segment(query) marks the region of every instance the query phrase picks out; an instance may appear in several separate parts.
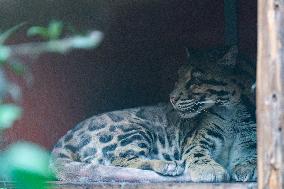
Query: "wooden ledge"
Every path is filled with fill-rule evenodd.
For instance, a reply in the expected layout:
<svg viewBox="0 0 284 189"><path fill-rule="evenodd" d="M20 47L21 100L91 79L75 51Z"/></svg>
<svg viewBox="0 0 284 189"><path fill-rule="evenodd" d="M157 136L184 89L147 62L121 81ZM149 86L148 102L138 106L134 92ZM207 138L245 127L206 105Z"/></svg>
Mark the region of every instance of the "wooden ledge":
<svg viewBox="0 0 284 189"><path fill-rule="evenodd" d="M257 189L257 184L255 183L145 183L141 184L131 183L73 183L55 182L50 183L54 186L54 189ZM11 182L0 182L0 188L10 189L14 189L15 188L13 183Z"/></svg>

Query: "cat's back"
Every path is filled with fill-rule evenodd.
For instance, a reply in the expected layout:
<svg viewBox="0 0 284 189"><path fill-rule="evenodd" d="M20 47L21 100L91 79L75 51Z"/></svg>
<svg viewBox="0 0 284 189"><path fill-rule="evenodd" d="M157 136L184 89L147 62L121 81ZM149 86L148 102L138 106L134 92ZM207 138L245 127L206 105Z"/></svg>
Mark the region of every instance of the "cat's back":
<svg viewBox="0 0 284 189"><path fill-rule="evenodd" d="M150 129L154 129L163 125L167 124L166 114L167 108L166 104L161 103L156 105L150 106L145 106L133 108L114 111L103 113L89 118L81 122L75 127L67 132L57 143L54 148L53 152L58 151L65 151L67 150L73 153L77 153L85 147L92 143L93 146L97 146L96 144L106 143L112 140L116 136L118 136L128 132L143 128Z"/></svg>

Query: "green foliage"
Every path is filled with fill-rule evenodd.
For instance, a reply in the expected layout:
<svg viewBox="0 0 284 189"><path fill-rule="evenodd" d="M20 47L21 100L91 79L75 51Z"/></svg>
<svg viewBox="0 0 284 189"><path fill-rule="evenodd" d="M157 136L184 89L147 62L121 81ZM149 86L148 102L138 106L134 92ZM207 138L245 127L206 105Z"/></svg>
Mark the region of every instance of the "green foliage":
<svg viewBox="0 0 284 189"><path fill-rule="evenodd" d="M25 142L21 142L13 145L6 151L0 154L0 178L7 178L15 182L17 188L36 189L46 189L51 187L46 184L47 180L54 178L51 172L48 167L49 158L49 154L43 149L36 145ZM11 56L11 48L3 44L22 24L18 25L13 27L5 32L0 34L0 132L8 128L12 127L15 121L21 117L22 112L22 108L14 104L3 104L4 97L10 93L14 98L16 93L19 93L17 85L10 82L5 76L4 69L4 65L7 65L15 74L20 75L24 74L25 69L25 65L21 62L13 61L8 61Z"/></svg>
<svg viewBox="0 0 284 189"><path fill-rule="evenodd" d="M20 24L19 24L13 27L2 33L0 33L0 65L5 63L9 57L11 52L10 53L10 49L5 46L4 45L4 44L9 37L16 31L26 23L22 23Z"/></svg>
<svg viewBox="0 0 284 189"><path fill-rule="evenodd" d="M20 118L22 110L21 109L21 108L13 104L0 104L0 130L3 129L10 128L16 120Z"/></svg>
<svg viewBox="0 0 284 189"><path fill-rule="evenodd" d="M10 49L4 46L1 46L0 44L0 65L5 63L9 57L11 52L10 53Z"/></svg>
<svg viewBox="0 0 284 189"><path fill-rule="evenodd" d="M49 52L64 53L65 53L73 49L89 49L97 47L100 42L102 41L103 35L101 32L95 32L97 31L90 33L89 35L83 36L75 36L71 38L64 39L60 41L52 41L48 42L46 51L47 49Z"/></svg>
<svg viewBox="0 0 284 189"><path fill-rule="evenodd" d="M31 37L34 36L39 36L47 40L53 40L60 39L58 38L62 35L63 27L63 23L60 21L56 21L54 20L49 23L48 27L36 26L31 27L27 32L27 35Z"/></svg>
<svg viewBox="0 0 284 189"><path fill-rule="evenodd" d="M7 163L0 165L0 172L12 180L16 181L17 188L34 189L45 189L51 186L46 185L46 180L52 180L54 177L52 173L48 167L49 159L49 154L44 150L40 147L34 144L24 142L20 142L12 145L7 151L2 154L2 161Z"/></svg>
<svg viewBox="0 0 284 189"><path fill-rule="evenodd" d="M23 63L14 61L15 62L10 62L9 65L10 68L13 72L14 73L17 75L23 75L25 73L26 67Z"/></svg>
<svg viewBox="0 0 284 189"><path fill-rule="evenodd" d="M63 31L63 23L59 21L51 21L47 27L38 26L34 26L27 30L27 36L39 36L49 41L45 42L27 43L10 46L4 44L11 35L24 24L20 24L15 26L0 34L0 132L12 126L16 120L20 118L22 114L22 108L13 103L5 104L4 99L9 93L14 101L17 101L17 96L19 96L20 92L18 85L11 83L6 77L4 68L9 68L15 75L23 75L26 71L26 66L21 59L13 57L15 52L21 55L26 55L34 57L43 53L49 52L64 53L76 48L77 49L87 49L97 47L102 40L102 33L96 31L84 36L75 36L64 39L59 39ZM0 178L8 178L8 179L16 182L16 188L35 189L47 189L52 187L47 185L47 181L55 178L48 166L49 162L49 153L45 150L37 145L25 142L19 142L11 146L4 152L0 153Z"/></svg>

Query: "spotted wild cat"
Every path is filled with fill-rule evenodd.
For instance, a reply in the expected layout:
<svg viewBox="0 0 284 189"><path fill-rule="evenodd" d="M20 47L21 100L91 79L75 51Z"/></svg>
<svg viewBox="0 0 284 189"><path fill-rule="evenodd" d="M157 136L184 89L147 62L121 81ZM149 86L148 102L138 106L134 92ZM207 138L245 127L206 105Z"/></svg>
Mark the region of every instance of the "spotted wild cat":
<svg viewBox="0 0 284 189"><path fill-rule="evenodd" d="M241 181L256 181L256 131L254 109L248 106L251 101L246 91L254 82L253 76L240 70L236 47L228 48L224 48L205 51L199 51L190 52L189 63L179 70L179 77L174 89L171 93L169 103L115 111L94 116L80 123L59 140L52 151L53 159L51 163L59 179L67 181L123 181L136 182L175 181L217 182L230 180Z"/></svg>

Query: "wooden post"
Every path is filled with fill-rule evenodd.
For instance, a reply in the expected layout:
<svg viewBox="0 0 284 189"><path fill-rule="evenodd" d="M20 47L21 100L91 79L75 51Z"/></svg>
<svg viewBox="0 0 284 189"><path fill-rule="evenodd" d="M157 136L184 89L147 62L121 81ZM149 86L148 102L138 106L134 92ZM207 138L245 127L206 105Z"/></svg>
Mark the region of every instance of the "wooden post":
<svg viewBox="0 0 284 189"><path fill-rule="evenodd" d="M284 164L284 134L283 136L284 130L284 0L258 0L258 47L257 92L257 109L258 155L258 189L279 189L284 188L283 182Z"/></svg>

